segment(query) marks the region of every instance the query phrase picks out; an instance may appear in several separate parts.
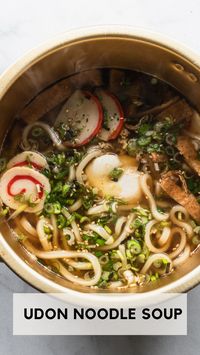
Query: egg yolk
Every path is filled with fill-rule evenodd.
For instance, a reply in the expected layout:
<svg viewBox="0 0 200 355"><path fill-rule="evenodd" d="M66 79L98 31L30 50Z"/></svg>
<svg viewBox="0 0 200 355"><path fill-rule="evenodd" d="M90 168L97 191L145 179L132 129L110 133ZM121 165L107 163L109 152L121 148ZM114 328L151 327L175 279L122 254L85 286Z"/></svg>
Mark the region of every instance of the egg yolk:
<svg viewBox="0 0 200 355"><path fill-rule="evenodd" d="M139 180L140 172L137 172L138 164L135 158L126 155L106 154L101 156L94 159L87 167L85 171L89 185L98 189L98 194L103 197L110 196L121 199L125 202L129 204L135 204L139 202L142 196ZM110 175L115 168L119 168L123 170L117 181L112 181Z"/></svg>

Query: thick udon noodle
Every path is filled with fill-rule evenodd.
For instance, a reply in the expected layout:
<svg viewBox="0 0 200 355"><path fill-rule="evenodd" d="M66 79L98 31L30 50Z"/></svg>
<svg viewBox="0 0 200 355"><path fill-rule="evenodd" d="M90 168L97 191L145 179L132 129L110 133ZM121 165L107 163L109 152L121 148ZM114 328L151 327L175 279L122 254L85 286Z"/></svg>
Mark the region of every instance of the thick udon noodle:
<svg viewBox="0 0 200 355"><path fill-rule="evenodd" d="M74 221L71 222L71 228L65 228L61 233L58 229L56 223L56 215L52 214L50 220L39 217L36 218L36 229L29 221L27 215L17 219L17 226L18 230L27 231L26 237L23 243L30 252L39 258L47 261L51 260L58 269L59 273L69 280L78 284L86 286L91 286L96 285L101 275L101 264L90 251L83 253L69 250L77 242L81 242L81 230L79 225ZM153 196L155 192L150 190L148 183L151 179L150 174L143 174L141 177L141 186L147 198L147 203L153 219L147 223L144 239L147 247L152 253L143 266L140 271L141 274L146 274L153 263L162 259L168 260L169 266L168 273L175 266L180 265L186 261L190 254L190 246L188 242L191 238L193 234L190 218L185 208L180 205L173 206L168 213L164 214L157 212L157 208L155 200ZM127 213L124 215L119 211L119 216L115 223L115 227L111 236L103 227L92 223L85 226L84 229L94 231L107 241L106 245L96 248L104 252L118 248L119 252L125 241L133 231L130 224L134 222L135 217L134 213ZM77 270L83 271L88 270L93 270L94 277L86 279L73 274L66 269L65 265L68 265ZM88 215L97 215L108 210L105 200L101 205L94 206L88 211ZM53 238L52 243L50 243L42 228L43 223L49 224L53 231ZM89 162L92 159L90 152L76 168L76 176L82 174L85 161ZM170 226L164 226L162 231L157 231L156 226L162 221L168 221ZM79 198L69 210L74 211L82 206ZM178 235L179 239L178 244L172 249L170 248L173 240L173 235ZM32 243L38 238L43 250L34 247ZM127 265L126 257L120 253L120 257L122 261L124 271ZM61 244L61 235L70 236L67 242ZM70 213L64 209L63 214L69 219ZM85 261L77 262L78 258L84 259ZM65 264L62 264L58 259L64 260ZM176 218L178 214L181 214L181 219ZM120 281L117 285L123 286ZM96 152L92 156L96 156Z"/></svg>

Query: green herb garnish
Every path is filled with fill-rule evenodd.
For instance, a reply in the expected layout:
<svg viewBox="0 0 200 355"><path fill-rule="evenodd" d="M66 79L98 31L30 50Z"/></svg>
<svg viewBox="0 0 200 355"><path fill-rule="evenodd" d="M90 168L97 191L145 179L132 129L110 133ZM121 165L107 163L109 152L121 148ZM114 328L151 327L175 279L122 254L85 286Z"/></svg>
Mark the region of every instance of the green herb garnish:
<svg viewBox="0 0 200 355"><path fill-rule="evenodd" d="M113 181L117 182L122 174L123 174L123 169L119 168L114 168L109 174L109 178Z"/></svg>

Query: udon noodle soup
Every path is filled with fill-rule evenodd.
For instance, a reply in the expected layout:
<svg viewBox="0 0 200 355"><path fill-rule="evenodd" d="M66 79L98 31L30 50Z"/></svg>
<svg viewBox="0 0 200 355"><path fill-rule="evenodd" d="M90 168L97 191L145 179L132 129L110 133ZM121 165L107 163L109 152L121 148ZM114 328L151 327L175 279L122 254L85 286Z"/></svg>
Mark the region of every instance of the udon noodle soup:
<svg viewBox="0 0 200 355"><path fill-rule="evenodd" d="M42 92L30 102L16 118L8 134L1 154L0 165L1 172L0 183L1 221L7 221L10 225L14 235L27 251L37 258L38 262L73 283L92 288L113 289L133 286L140 287L148 282L156 283L159 278L166 277L188 259L196 250L200 241L200 118L198 113L176 90L154 77L145 74L119 69L103 69L84 72L61 80Z"/></svg>

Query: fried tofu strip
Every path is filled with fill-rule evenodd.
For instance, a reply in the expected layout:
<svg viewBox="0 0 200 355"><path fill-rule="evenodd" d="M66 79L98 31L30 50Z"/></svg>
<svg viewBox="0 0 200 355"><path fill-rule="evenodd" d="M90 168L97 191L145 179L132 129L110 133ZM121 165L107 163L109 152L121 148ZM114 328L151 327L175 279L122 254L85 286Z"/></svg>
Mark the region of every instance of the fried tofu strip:
<svg viewBox="0 0 200 355"><path fill-rule="evenodd" d="M185 123L189 123L191 119L193 114L193 110L192 109L184 99L183 99L176 101L176 102L165 109L157 115L154 117L158 120L162 120L166 118L167 117L171 117L173 118L174 122L178 123L182 121L185 121Z"/></svg>
<svg viewBox="0 0 200 355"><path fill-rule="evenodd" d="M156 117L162 112L168 108L180 99L178 98L180 97L176 96L168 101L163 103L159 105L149 109L145 111L138 112L134 117L136 118L140 118L144 116L151 115L157 115Z"/></svg>
<svg viewBox="0 0 200 355"><path fill-rule="evenodd" d="M55 107L60 104L70 96L73 92L74 88L70 85L69 84L69 79L64 79L42 92L31 101L23 110L20 115L20 118L24 120L27 123L32 123L38 120L50 111Z"/></svg>
<svg viewBox="0 0 200 355"><path fill-rule="evenodd" d="M183 176L180 177L180 173L176 171L169 171L163 175L160 181L160 184L162 188L167 194L169 196L174 200L185 208L194 220L200 223L200 205L194 195L188 191ZM178 185L177 180L177 176L181 182L183 186L181 187Z"/></svg>
<svg viewBox="0 0 200 355"><path fill-rule="evenodd" d="M189 105L187 104L185 100L181 99L177 96L175 96L175 97L166 102L162 104L149 109L149 110L139 112L134 115L134 118L138 119L145 116L152 115L154 116L156 120L162 120L166 118L167 117L172 117L175 123L178 123L184 120L187 123L189 123L193 114L193 112ZM136 131L135 130L136 126L130 124L126 124L126 127L130 130Z"/></svg>
<svg viewBox="0 0 200 355"><path fill-rule="evenodd" d="M190 167L200 176L200 161L199 159L198 161L197 152L194 147L190 138L185 136L179 136L177 139L177 147L178 149L185 159L185 160Z"/></svg>
<svg viewBox="0 0 200 355"><path fill-rule="evenodd" d="M23 110L19 116L27 123L32 123L38 120L57 106L69 98L75 89L78 89L90 86L94 87L102 85L102 80L101 71L95 69L91 71L86 71L72 76L68 78L62 80L48 88L42 92L31 101Z"/></svg>

